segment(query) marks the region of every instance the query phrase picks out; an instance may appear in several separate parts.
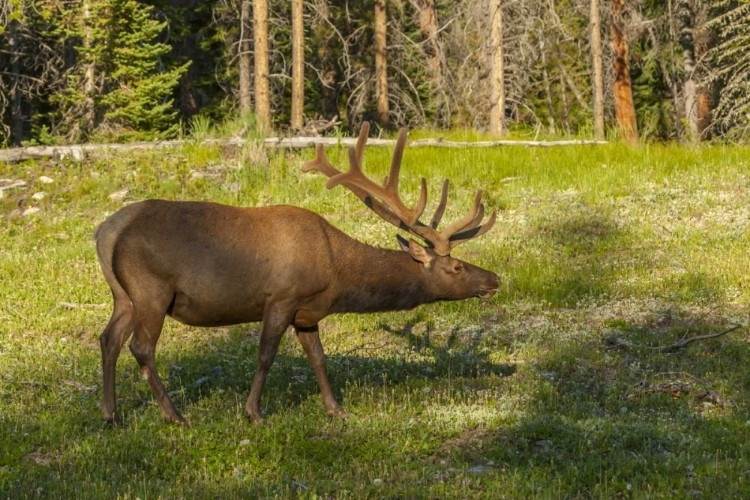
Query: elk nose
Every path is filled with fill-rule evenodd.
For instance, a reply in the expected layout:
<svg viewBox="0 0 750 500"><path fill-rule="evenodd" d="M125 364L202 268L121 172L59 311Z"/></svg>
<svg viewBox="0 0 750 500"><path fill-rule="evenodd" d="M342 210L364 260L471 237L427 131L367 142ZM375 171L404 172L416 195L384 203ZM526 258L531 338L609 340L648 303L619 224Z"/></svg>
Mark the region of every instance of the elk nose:
<svg viewBox="0 0 750 500"><path fill-rule="evenodd" d="M494 287L494 288L498 288L500 283L500 279L499 276L493 273L492 276L491 282L493 283Z"/></svg>

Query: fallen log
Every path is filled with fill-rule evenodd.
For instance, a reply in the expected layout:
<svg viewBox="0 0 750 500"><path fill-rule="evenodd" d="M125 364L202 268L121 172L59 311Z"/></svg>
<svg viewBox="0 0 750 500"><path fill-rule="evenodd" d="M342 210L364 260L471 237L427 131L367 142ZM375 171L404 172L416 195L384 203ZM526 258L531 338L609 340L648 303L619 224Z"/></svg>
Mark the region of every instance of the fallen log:
<svg viewBox="0 0 750 500"><path fill-rule="evenodd" d="M92 154L103 154L137 150L181 147L187 144L195 143L209 145L232 146L240 147L253 142L240 138L229 139L207 139L202 141L178 140L150 142L141 142L118 144L85 144L62 146L36 146L0 149L0 162L16 162L25 160L49 158L62 159L68 157L80 160ZM508 140L465 142L444 141L441 137L415 140L408 144L409 147L481 148L510 146L545 147L606 144L606 141L586 140L536 141L520 141ZM285 149L310 148L318 144L347 147L356 145L357 138L321 137L273 137L262 140L264 147ZM369 146L395 146L395 140L374 138L367 141Z"/></svg>

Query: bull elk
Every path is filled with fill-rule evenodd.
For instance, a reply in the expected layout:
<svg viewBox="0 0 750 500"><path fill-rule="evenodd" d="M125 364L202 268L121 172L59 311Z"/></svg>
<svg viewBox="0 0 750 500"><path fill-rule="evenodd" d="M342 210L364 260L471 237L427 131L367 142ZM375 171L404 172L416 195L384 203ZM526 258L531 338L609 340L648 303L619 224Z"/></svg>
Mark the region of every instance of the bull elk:
<svg viewBox="0 0 750 500"><path fill-rule="evenodd" d="M384 220L424 240L425 246L398 236L401 251L372 247L351 238L311 211L291 206L240 208L211 203L146 200L122 208L101 224L95 234L98 259L114 300L112 317L100 337L103 373L103 418L110 422L117 421L115 387L116 363L123 344L132 335L129 348L139 364L165 420L187 424L167 394L155 366L155 349L167 315L185 324L206 327L262 321L257 367L244 411L252 421L261 421L260 394L284 332L292 325L316 375L327 414L344 416L329 385L318 323L332 313L407 310L430 302L478 297L489 298L499 289L498 275L449 256L453 246L489 231L495 221L494 211L483 225L484 211L479 190L469 214L438 231L447 200L448 182L443 183L441 200L429 224L419 222L426 205L426 181L422 178L420 198L415 208L407 208L398 195L399 172L407 131L400 130L389 174L381 186L363 175L361 163L370 125L364 123L356 147L349 150L349 172L342 173L328 162L322 145L318 145L315 159L302 166L303 171L315 170L328 176L327 188L343 184Z"/></svg>

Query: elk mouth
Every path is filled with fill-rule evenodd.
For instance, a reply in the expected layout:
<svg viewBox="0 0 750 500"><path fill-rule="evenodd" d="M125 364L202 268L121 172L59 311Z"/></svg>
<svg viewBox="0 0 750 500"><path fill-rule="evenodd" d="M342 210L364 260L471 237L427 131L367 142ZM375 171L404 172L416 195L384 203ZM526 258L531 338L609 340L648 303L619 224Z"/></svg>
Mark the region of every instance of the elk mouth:
<svg viewBox="0 0 750 500"><path fill-rule="evenodd" d="M498 288L482 288L484 289L480 289L478 296L483 299L488 299L498 292Z"/></svg>

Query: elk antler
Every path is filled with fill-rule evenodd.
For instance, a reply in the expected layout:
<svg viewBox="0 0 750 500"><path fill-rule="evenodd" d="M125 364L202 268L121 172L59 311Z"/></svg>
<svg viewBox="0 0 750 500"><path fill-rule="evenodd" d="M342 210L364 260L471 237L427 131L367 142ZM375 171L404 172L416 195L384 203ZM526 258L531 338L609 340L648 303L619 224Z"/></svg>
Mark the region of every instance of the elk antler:
<svg viewBox="0 0 750 500"><path fill-rule="evenodd" d="M441 200L428 226L419 221L426 207L427 195L427 184L425 179L421 178L420 197L414 209L407 208L398 195L398 181L402 157L406 142L407 130L402 128L399 132L389 174L381 186L364 175L362 168L362 159L369 130L369 123L364 122L355 148L349 148L349 171L343 173L331 165L325 156L323 144L317 144L315 159L303 165L302 171L316 170L329 177L326 187L330 189L340 184L344 185L371 209L386 221L421 238L440 255L448 255L453 247L466 240L477 237L487 232L493 225L496 219L496 211L492 212L483 225L484 207L481 202L482 190L478 191L471 210L466 216L452 223L442 231L436 231L446 208L449 183L447 179L443 182Z"/></svg>

